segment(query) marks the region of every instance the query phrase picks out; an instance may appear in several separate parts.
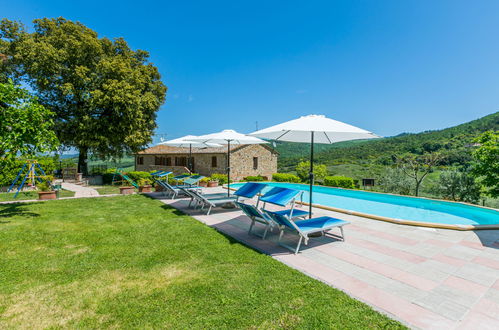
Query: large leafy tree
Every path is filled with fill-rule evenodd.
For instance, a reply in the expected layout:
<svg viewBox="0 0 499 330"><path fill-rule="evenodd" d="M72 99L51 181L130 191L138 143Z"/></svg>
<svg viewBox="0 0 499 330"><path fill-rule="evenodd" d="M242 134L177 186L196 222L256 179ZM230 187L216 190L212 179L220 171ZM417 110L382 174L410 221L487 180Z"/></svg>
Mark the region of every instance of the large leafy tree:
<svg viewBox="0 0 499 330"><path fill-rule="evenodd" d="M480 145L473 153L475 163L473 167L473 173L481 178L481 182L487 189L487 193L492 197L499 197L499 131L486 131L475 140Z"/></svg>
<svg viewBox="0 0 499 330"><path fill-rule="evenodd" d="M53 151L57 147L58 142L53 130L53 113L38 103L38 101L27 90L15 85L11 82L0 83L0 166L20 155L23 156L33 156L38 153L42 152Z"/></svg>
<svg viewBox="0 0 499 330"><path fill-rule="evenodd" d="M421 185L428 174L432 172L435 166L442 160L442 156L438 153L425 153L421 155L406 154L396 158L398 167L405 175L413 180L414 184L414 192L415 196L419 196Z"/></svg>
<svg viewBox="0 0 499 330"><path fill-rule="evenodd" d="M156 114L165 99L166 90L156 67L148 62L148 53L141 50L132 50L122 38L115 39L99 38L96 32L78 22L74 22L61 18L49 19L45 18L34 20L34 32L30 33L18 23L3 19L0 25L0 36L3 40L2 52L8 56L9 74L27 81L37 93L41 103L56 113L55 128L58 137L65 146L79 149L79 171L87 173L86 160L89 152L102 157L119 157L125 153L137 151L150 142L156 125Z"/></svg>

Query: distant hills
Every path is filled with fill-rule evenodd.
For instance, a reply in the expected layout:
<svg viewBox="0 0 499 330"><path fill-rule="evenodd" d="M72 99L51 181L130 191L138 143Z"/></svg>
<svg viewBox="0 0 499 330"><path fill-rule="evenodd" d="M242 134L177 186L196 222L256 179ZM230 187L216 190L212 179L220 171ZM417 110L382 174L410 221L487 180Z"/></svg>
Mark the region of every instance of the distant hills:
<svg viewBox="0 0 499 330"><path fill-rule="evenodd" d="M459 125L441 130L427 131L415 134L409 133L403 133L393 137L371 140L361 140L342 142L330 145L315 145L316 155L316 161L330 165L349 163L356 163L360 164L373 163L389 165L393 163L394 155L409 153L420 154L426 152L440 152L445 155L444 165L463 165L469 162L471 158L472 140L486 130L499 130L499 111L487 116ZM276 144L276 149L280 153L279 168L286 169L295 166L298 161L309 157L309 144L280 142Z"/></svg>

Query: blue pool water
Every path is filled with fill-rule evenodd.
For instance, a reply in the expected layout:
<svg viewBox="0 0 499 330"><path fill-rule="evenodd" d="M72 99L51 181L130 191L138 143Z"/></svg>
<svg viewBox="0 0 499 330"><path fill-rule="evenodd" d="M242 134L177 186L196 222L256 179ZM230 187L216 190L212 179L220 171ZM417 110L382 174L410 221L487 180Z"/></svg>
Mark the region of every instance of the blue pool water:
<svg viewBox="0 0 499 330"><path fill-rule="evenodd" d="M373 215L405 220L446 224L463 225L486 225L499 224L499 211L457 203L419 198L375 193L363 191L349 190L319 186L313 186L313 203L331 207ZM270 186L275 186L300 190L304 190L303 201L308 202L309 196L309 185L290 183L264 182ZM233 183L230 188L238 188L245 183ZM271 188L267 187L263 192L265 192Z"/></svg>

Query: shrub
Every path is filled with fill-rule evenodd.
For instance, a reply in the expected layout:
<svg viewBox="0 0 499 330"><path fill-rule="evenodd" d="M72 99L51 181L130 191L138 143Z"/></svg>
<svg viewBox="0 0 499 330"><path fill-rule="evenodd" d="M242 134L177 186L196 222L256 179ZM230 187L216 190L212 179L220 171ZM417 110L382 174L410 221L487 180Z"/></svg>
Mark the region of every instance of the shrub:
<svg viewBox="0 0 499 330"><path fill-rule="evenodd" d="M243 181L252 182L257 182L264 181L267 179L260 175L256 176L250 176L243 178Z"/></svg>
<svg viewBox="0 0 499 330"><path fill-rule="evenodd" d="M212 181L216 181L220 184L226 184L228 181L227 175L225 174L221 174L215 173L211 175L210 180ZM232 183L232 180L231 181Z"/></svg>
<svg viewBox="0 0 499 330"><path fill-rule="evenodd" d="M300 162L296 167L296 171L298 176L304 182L308 182L309 180L310 164L309 160L304 162ZM322 164L314 164L314 180L322 182L327 175L327 169L326 165Z"/></svg>
<svg viewBox="0 0 499 330"><path fill-rule="evenodd" d="M125 174L132 180L136 182L141 181L139 180L146 179L152 181L152 177L150 173L149 172L139 171L132 171Z"/></svg>
<svg viewBox="0 0 499 330"><path fill-rule="evenodd" d="M287 182L298 183L300 182L300 178L297 176L293 174L285 173L274 173L272 176L272 180L278 182Z"/></svg>
<svg viewBox="0 0 499 330"><path fill-rule="evenodd" d="M405 195L409 195L414 185L413 181L408 178L400 169L389 168L380 178L378 186L382 192L400 194Z"/></svg>
<svg viewBox="0 0 499 330"><path fill-rule="evenodd" d="M153 184L152 183L152 179L144 178L140 178L137 182L139 186L144 186Z"/></svg>
<svg viewBox="0 0 499 330"><path fill-rule="evenodd" d="M441 173L438 184L435 190L436 193L446 199L450 199L456 201L460 201L477 204L479 202L481 195L481 187L468 172L454 171L446 171Z"/></svg>
<svg viewBox="0 0 499 330"><path fill-rule="evenodd" d="M343 176L326 176L324 180L324 184L328 186L344 188L350 189L354 189L355 188L355 184L353 179L349 177Z"/></svg>

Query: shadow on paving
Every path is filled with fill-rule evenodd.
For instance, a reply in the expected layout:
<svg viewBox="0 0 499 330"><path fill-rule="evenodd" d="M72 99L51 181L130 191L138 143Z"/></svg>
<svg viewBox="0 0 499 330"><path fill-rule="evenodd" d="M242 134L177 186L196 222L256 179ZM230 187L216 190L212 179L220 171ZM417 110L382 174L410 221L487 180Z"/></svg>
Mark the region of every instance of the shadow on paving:
<svg viewBox="0 0 499 330"><path fill-rule="evenodd" d="M24 208L29 205L31 205L34 203L16 203L12 204L6 204L0 205L0 218L9 218L17 216L30 217L36 217L40 216L40 214L29 211L28 211ZM3 221L0 223L8 223L8 221Z"/></svg>
<svg viewBox="0 0 499 330"><path fill-rule="evenodd" d="M490 248L492 248L499 249L499 230L476 230L474 232L480 240L483 246Z"/></svg>

